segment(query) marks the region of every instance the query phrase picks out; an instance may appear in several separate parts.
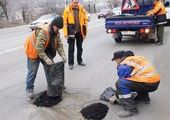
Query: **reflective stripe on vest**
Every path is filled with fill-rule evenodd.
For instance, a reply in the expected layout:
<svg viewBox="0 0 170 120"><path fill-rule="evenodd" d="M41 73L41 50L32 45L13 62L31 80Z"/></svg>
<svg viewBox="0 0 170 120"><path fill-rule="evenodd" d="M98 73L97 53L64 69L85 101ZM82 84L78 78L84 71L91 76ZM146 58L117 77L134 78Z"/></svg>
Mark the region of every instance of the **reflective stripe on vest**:
<svg viewBox="0 0 170 120"><path fill-rule="evenodd" d="M167 21L163 22L160 22L156 24L158 25L163 25L167 24Z"/></svg>
<svg viewBox="0 0 170 120"><path fill-rule="evenodd" d="M141 70L143 66L141 66L141 65L136 63L133 61L127 61L126 64L130 66L135 66L135 67L139 69L137 70ZM135 71L133 70L131 74L131 76L137 73L139 71Z"/></svg>
<svg viewBox="0 0 170 120"><path fill-rule="evenodd" d="M141 66L142 67L138 72L137 70L136 75L140 75L141 74L145 71L151 67L153 66L149 63L144 66L143 67Z"/></svg>
<svg viewBox="0 0 170 120"><path fill-rule="evenodd" d="M147 77L145 78L150 77L151 77L155 75L156 74L158 73L155 72L151 72L144 75L144 77Z"/></svg>

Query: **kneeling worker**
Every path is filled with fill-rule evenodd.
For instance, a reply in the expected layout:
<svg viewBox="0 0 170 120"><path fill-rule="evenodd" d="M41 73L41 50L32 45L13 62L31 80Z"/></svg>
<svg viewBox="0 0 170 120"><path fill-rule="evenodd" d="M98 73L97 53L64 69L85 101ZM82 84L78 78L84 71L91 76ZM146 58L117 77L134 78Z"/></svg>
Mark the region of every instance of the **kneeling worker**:
<svg viewBox="0 0 170 120"><path fill-rule="evenodd" d="M160 80L160 75L157 73L156 72L154 67L147 59L142 56L135 56L133 52L132 51L128 51L120 50L122 51L118 51L114 52L114 57L113 55L112 61L115 61L117 64L117 73L119 78L116 83L116 86L118 94L119 99L125 111L121 112L119 115L119 117L124 118L130 116L132 116L138 113L138 111L135 100L134 99L136 96L140 98L141 100L147 104L151 103L150 102L149 94L147 93L157 90ZM133 94L135 93L136 95Z"/></svg>

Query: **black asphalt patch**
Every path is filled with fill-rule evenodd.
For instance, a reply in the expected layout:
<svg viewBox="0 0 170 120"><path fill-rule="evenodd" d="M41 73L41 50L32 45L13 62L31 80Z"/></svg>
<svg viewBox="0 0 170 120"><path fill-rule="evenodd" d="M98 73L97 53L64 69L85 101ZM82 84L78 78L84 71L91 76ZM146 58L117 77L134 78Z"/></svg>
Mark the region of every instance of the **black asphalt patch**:
<svg viewBox="0 0 170 120"><path fill-rule="evenodd" d="M104 104L99 102L100 103L94 103L90 105L85 107L80 111L83 117L86 119L100 120L104 118L108 112L109 109L107 105Z"/></svg>
<svg viewBox="0 0 170 120"><path fill-rule="evenodd" d="M58 104L58 103L62 101L62 100L61 96L53 97L51 97L47 96L47 91L44 91L36 95L33 99L33 104L37 106L38 107L53 107L53 106Z"/></svg>

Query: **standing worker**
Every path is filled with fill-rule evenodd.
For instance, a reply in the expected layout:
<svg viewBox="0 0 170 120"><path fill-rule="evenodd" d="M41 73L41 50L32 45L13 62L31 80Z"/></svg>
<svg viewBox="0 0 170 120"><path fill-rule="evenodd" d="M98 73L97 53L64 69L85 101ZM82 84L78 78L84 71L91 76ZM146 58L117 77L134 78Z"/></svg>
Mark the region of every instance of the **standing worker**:
<svg viewBox="0 0 170 120"><path fill-rule="evenodd" d="M119 78L117 82L116 83L117 93L122 106L123 106L124 110L124 111L119 114L119 117L124 118L131 116L132 116L138 113L138 110L135 102L134 99L136 96L145 103L148 104L150 103L149 92L153 92L153 91L157 90L158 87L160 82L160 75L156 73L156 71L153 65L143 57L141 56L134 56L134 54L132 51L128 51L120 50L122 51L118 51L114 52L114 57L113 55L112 61L116 61L117 65L117 73Z"/></svg>
<svg viewBox="0 0 170 120"><path fill-rule="evenodd" d="M150 10L147 12L147 16L151 16L155 15L156 17L156 22L157 26L156 24L157 30L157 35L158 41L157 41L158 43L156 44L161 45L163 44L164 28L164 25L167 23L166 18L166 12L167 12L165 7L163 3L162 4L161 0L155 0L154 2L154 6L152 10Z"/></svg>
<svg viewBox="0 0 170 120"><path fill-rule="evenodd" d="M72 0L72 1L69 6L65 8L63 16L64 18L64 26L63 31L64 29L64 35L67 40L68 44L69 44L68 51L68 59L69 69L71 70L73 69L74 61L74 47L75 41L76 39L77 51L77 59L78 65L85 66L85 64L82 59L82 55L83 49L82 47L83 41L86 37L87 31L87 14L84 8L79 4L79 0Z"/></svg>
<svg viewBox="0 0 170 120"><path fill-rule="evenodd" d="M27 37L25 45L25 52L27 56L27 64L28 72L26 80L26 92L28 97L31 98L33 97L34 93L34 81L35 81L39 65L40 61L43 65L45 73L47 72L46 69L46 65L50 65L54 64L53 59L56 55L56 50L61 57L64 63L66 62L66 56L64 51L63 44L60 38L60 35L59 30L63 28L63 18L60 16L59 16L56 18L49 24L42 26L39 27L34 30L29 37ZM47 78L47 73L46 76Z"/></svg>

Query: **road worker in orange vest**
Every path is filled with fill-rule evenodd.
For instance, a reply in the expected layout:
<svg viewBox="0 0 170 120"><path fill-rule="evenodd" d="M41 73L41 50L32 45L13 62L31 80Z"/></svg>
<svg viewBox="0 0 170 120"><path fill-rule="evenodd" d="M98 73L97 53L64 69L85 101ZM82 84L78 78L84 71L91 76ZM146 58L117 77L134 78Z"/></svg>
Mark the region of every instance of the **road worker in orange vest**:
<svg viewBox="0 0 170 120"><path fill-rule="evenodd" d="M117 64L117 73L119 78L116 83L118 98L120 101L124 109L119 115L119 117L123 118L127 117L132 116L138 113L138 111L135 100L138 98L144 102L144 103L148 104L150 103L149 92L153 92L153 91L157 90L158 87L160 82L160 76L156 71L154 67L147 59L142 56L135 56L133 52L131 51L127 51L122 50L114 52L114 57L113 55L112 61L115 61Z"/></svg>
<svg viewBox="0 0 170 120"><path fill-rule="evenodd" d="M155 21L156 19L157 34L158 42L157 40L158 45L162 45L163 43L164 29L164 25L167 23L166 18L166 12L167 12L165 7L163 3L162 4L161 0L155 0L154 2L154 6L152 10L150 10L147 12L147 16L151 16L155 15L156 17Z"/></svg>
<svg viewBox="0 0 170 120"><path fill-rule="evenodd" d="M41 26L40 26L33 31L27 38L24 47L25 47L25 51L27 58L27 64L28 72L26 80L26 89L27 95L30 99L31 98L34 96L34 81L35 81L39 65L40 61L43 65L44 69L44 71L46 71L45 67L48 65L52 65L54 63L53 59L56 55L56 50L61 57L64 63L66 62L66 56L64 51L63 44L61 40L59 30L63 28L63 18L60 16L56 17L51 23L52 24L48 24Z"/></svg>

